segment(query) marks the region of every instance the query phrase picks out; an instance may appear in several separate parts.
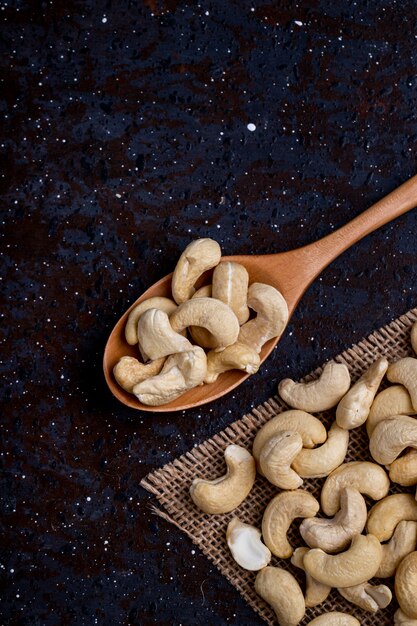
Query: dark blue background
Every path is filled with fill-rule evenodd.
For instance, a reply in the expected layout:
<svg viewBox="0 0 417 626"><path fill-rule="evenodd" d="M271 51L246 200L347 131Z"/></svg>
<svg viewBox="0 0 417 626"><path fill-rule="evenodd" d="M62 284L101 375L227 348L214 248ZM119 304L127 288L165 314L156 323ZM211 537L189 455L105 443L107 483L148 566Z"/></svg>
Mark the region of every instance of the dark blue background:
<svg viewBox="0 0 417 626"><path fill-rule="evenodd" d="M151 497L137 485L145 474L207 438L275 392L277 381L287 374L301 376L416 304L416 212L411 212L366 238L332 264L306 293L278 349L260 371L234 393L209 406L181 414L139 414L122 406L110 396L102 378L101 357L108 333L122 312L152 283L172 270L182 249L190 240L207 235L219 241L225 254L276 252L305 244L337 228L416 172L417 108L417 5L415 1L265 2L240 0L188 3L171 0L56 2L20 0L1 4L2 49L0 104L3 127L1 151L3 313L1 323L5 404L0 425L2 518L5 533L0 572L5 587L0 622L16 626L118 624L215 625L263 623L181 532L151 514Z"/></svg>

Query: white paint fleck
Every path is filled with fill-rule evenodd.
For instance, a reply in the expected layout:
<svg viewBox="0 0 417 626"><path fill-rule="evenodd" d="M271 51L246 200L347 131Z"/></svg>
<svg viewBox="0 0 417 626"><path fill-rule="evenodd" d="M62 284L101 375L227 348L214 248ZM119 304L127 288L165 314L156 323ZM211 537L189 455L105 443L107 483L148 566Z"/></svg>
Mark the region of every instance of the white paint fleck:
<svg viewBox="0 0 417 626"><path fill-rule="evenodd" d="M102 23L107 23L107 17L105 16L103 16L102 21Z"/></svg>
<svg viewBox="0 0 417 626"><path fill-rule="evenodd" d="M295 20L295 24L299 26L303 26L303 22L298 20Z"/></svg>
<svg viewBox="0 0 417 626"><path fill-rule="evenodd" d="M250 124L247 124L247 129L252 132L254 132L256 129L256 125L252 123L248 123Z"/></svg>

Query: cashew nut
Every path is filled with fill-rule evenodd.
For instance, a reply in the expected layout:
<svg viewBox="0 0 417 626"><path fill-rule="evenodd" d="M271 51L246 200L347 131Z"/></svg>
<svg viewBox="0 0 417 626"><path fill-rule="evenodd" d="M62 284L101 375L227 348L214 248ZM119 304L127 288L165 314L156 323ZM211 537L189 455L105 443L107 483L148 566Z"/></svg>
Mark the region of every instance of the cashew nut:
<svg viewBox="0 0 417 626"><path fill-rule="evenodd" d="M187 246L181 255L175 268L172 279L172 292L175 302L180 304L191 298L195 291L194 285L200 276L206 271L214 267L220 262L221 256L221 250L219 245L216 241L206 238L195 240Z"/></svg>
<svg viewBox="0 0 417 626"><path fill-rule="evenodd" d="M394 385L382 391L376 396L370 410L366 423L368 435L370 437L377 423L389 417L396 415L411 415L416 413L411 403L411 399L407 390L401 385Z"/></svg>
<svg viewBox="0 0 417 626"><path fill-rule="evenodd" d="M192 299L182 303L178 307L170 317L170 322L173 330L177 333L190 326L200 326L208 330L213 336L215 340L216 348L219 351L236 342L239 332L239 323L236 316L228 306L219 300L212 298L201 297Z"/></svg>
<svg viewBox="0 0 417 626"><path fill-rule="evenodd" d="M212 282L212 296L222 301L230 307L237 316L240 325L244 324L249 319L250 313L247 303L249 276L245 267L239 263L233 262L220 262L214 270Z"/></svg>
<svg viewBox="0 0 417 626"><path fill-rule="evenodd" d="M261 283L253 283L249 286L247 302L248 306L256 312L257 316L253 319L247 322L240 328L239 341L252 347L259 353L263 345L270 339L281 335L285 328L288 321L289 316L287 303L278 290L271 286Z"/></svg>
<svg viewBox="0 0 417 626"><path fill-rule="evenodd" d="M255 480L256 472L255 461L251 454L244 448L233 444L228 446L225 450L224 456L227 467L227 474L211 481L198 478L194 479L190 488L190 495L196 506L204 512L210 514L228 513L238 507L248 495L251 490Z"/></svg>
<svg viewBox="0 0 417 626"><path fill-rule="evenodd" d="M125 330L125 337L128 344L133 345L138 344L138 339L137 324L142 314L147 310L152 308L162 310L169 316L177 307L176 303L170 298L156 296L146 300L137 305L130 313L127 320Z"/></svg>
<svg viewBox="0 0 417 626"><path fill-rule="evenodd" d="M327 440L323 445L315 449L302 449L292 463L292 468L303 478L315 478L327 476L335 469L343 463L347 451L349 440L349 431L339 427L335 421L329 430Z"/></svg>
<svg viewBox="0 0 417 626"><path fill-rule="evenodd" d="M391 363L387 371L387 377L390 382L399 383L403 385L406 388L410 395L412 405L415 411L417 411L417 358L406 357L394 363Z"/></svg>
<svg viewBox="0 0 417 626"><path fill-rule="evenodd" d="M391 538L398 523L403 520L410 521L417 521L417 502L411 494L403 493L388 496L373 506L369 512L366 527L367 531L377 537L381 542L387 541Z"/></svg>
<svg viewBox="0 0 417 626"><path fill-rule="evenodd" d="M167 314L161 310L157 309L149 309L141 315L137 326L138 330L139 347L144 360L155 360L172 354L190 350L193 348L192 344L183 336L173 330L170 324L169 319Z"/></svg>
<svg viewBox="0 0 417 626"><path fill-rule="evenodd" d="M323 614L315 618L309 622L307 626L360 626L359 620L352 616L348 614L336 611Z"/></svg>
<svg viewBox="0 0 417 626"><path fill-rule="evenodd" d="M353 536L362 532L365 526L367 518L367 509L365 501L362 495L355 489L348 487L343 487L340 491L340 509L333 519L318 518L315 517L304 520L300 526L300 534L309 546L313 548L320 548L328 553L333 553L345 549L349 544Z"/></svg>
<svg viewBox="0 0 417 626"><path fill-rule="evenodd" d="M258 464L258 472L259 470L259 459L261 450L265 442L280 431L290 430L298 432L301 435L304 448L312 448L317 444L323 443L326 440L327 434L325 427L318 419L310 414L303 411L293 410L288 410L277 415L265 423L257 433L253 445L253 454Z"/></svg>
<svg viewBox="0 0 417 626"><path fill-rule="evenodd" d="M389 362L384 356L373 363L369 368L341 399L337 407L336 414L336 420L339 426L348 430L359 427L365 422L369 414L370 409L379 386L388 368Z"/></svg>
<svg viewBox="0 0 417 626"><path fill-rule="evenodd" d="M317 580L325 584L339 588L350 587L367 581L373 577L379 566L382 556L382 549L379 541L374 535L355 535L348 550L335 555L329 555L320 549L310 549L304 557L304 565L307 572Z"/></svg>
<svg viewBox="0 0 417 626"><path fill-rule="evenodd" d="M379 463L383 465L388 465L392 463L406 447L410 447L417 448L417 420L413 417L402 415L397 415L379 422L376 426L370 438L369 446L372 457Z"/></svg>
<svg viewBox="0 0 417 626"><path fill-rule="evenodd" d="M274 555L283 558L288 558L293 554L293 549L287 538L287 532L294 519L301 517L303 518L315 516L319 509L319 502L309 493L302 490L297 490L293 491L285 491L280 493L272 499L266 508L263 516L262 525L262 534L265 543Z"/></svg>
<svg viewBox="0 0 417 626"><path fill-rule="evenodd" d="M306 383L297 383L288 378L281 381L278 386L278 392L282 398L289 406L309 412L318 412L327 410L335 406L346 393L350 386L350 376L349 371L346 365L337 363L331 361L325 365L319 379Z"/></svg>
<svg viewBox="0 0 417 626"><path fill-rule="evenodd" d="M302 448L302 439L300 434L294 431L280 431L266 442L261 450L259 461L260 468L264 476L274 485L280 488L289 490L296 489L302 485L303 481L300 477L290 466L292 462Z"/></svg>
<svg viewBox="0 0 417 626"><path fill-rule="evenodd" d="M221 352L217 352L214 350L210 350L207 355L207 373L204 383L211 383L215 381L220 374L231 369L237 369L242 370L249 374L253 374L258 371L260 364L260 358L258 353L252 348L244 344L238 342L227 347Z"/></svg>
<svg viewBox="0 0 417 626"><path fill-rule="evenodd" d="M206 371L206 356L203 349L194 345L193 349L186 352L179 352L168 357L158 375L149 378L141 382L134 386L133 392L141 403L153 406L158 406L174 400L187 390L195 387L203 382Z"/></svg>
<svg viewBox="0 0 417 626"><path fill-rule="evenodd" d="M212 297L212 286L210 283L209 285L205 285L201 287L193 294L192 298L207 297Z"/></svg>
<svg viewBox="0 0 417 626"><path fill-rule="evenodd" d="M399 564L404 557L416 549L417 539L417 523L413 521L407 521L403 520L398 523L389 542L382 545L382 559L379 568L376 573L376 577L381 578L385 578L393 576Z"/></svg>
<svg viewBox="0 0 417 626"><path fill-rule="evenodd" d="M261 533L258 529L251 525L243 523L235 516L228 524L226 535L227 543L234 559L242 568L251 571L257 571L268 565L271 559L271 553L261 540Z"/></svg>
<svg viewBox="0 0 417 626"><path fill-rule="evenodd" d="M412 327L411 332L411 337L410 335L411 341L411 342L414 352L417 353L417 322L415 322Z"/></svg>
<svg viewBox="0 0 417 626"><path fill-rule="evenodd" d="M194 342L198 345L205 348L212 348L216 347L216 340L210 332L204 328L197 326L190 326L188 329ZM196 291L192 297L192 299L204 297L212 297L212 284L202 286Z"/></svg>
<svg viewBox="0 0 417 626"><path fill-rule="evenodd" d="M408 616L400 609L399 609L395 612L394 617L394 626L417 626L417 619L414 619Z"/></svg>
<svg viewBox="0 0 417 626"><path fill-rule="evenodd" d="M331 591L331 587L317 581L306 572L306 580L305 603L306 607L313 607L325 601ZM309 549L305 547L300 547L295 549L291 559L291 563L304 571L304 556Z"/></svg>
<svg viewBox="0 0 417 626"><path fill-rule="evenodd" d="M276 567L268 566L258 572L255 582L255 591L272 607L276 614L278 622L280 626L297 626L304 616L305 612L305 604L303 594L299 585L293 575L283 569Z"/></svg>
<svg viewBox="0 0 417 626"><path fill-rule="evenodd" d="M397 569L395 577L395 594L401 609L406 615L414 619L417 619L417 553L416 551L409 554L402 560Z"/></svg>
<svg viewBox="0 0 417 626"><path fill-rule="evenodd" d="M139 362L136 358L128 356L123 356L113 368L113 374L118 384L124 389L130 393L133 393L133 389L135 385L150 377L157 375L161 370L165 361L165 356L145 364Z"/></svg>
<svg viewBox="0 0 417 626"><path fill-rule="evenodd" d="M385 585L373 585L368 582L350 587L342 588L338 588L339 593L346 599L366 611L375 612L388 606L392 599L392 591Z"/></svg>
<svg viewBox="0 0 417 626"><path fill-rule="evenodd" d="M404 455L398 458L390 465L389 474L391 481L399 484L403 486L411 486L417 484L417 450L411 450Z"/></svg>
<svg viewBox="0 0 417 626"><path fill-rule="evenodd" d="M339 504L340 492L343 487L351 487L375 500L379 500L387 495L389 489L390 483L389 479L383 468L374 463L368 462L357 461L343 464L333 471L327 478L323 486L321 494L321 504L323 510L326 515L335 515L339 508Z"/></svg>

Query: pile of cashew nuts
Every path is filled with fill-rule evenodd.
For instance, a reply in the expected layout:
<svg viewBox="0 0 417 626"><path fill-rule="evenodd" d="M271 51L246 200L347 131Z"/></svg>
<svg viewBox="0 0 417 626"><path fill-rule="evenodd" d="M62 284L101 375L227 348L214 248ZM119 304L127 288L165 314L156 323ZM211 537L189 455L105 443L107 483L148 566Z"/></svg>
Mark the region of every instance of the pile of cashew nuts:
<svg viewBox="0 0 417 626"><path fill-rule="evenodd" d="M281 491L269 502L263 514L261 530L234 517L228 523L226 540L236 564L247 570L256 571L255 590L275 611L280 626L296 626L304 617L306 608L321 605L334 587L348 601L372 613L388 606L392 599L390 586L368 582L374 577L381 579L395 577L395 594L400 608L395 612L395 626L417 626L417 496L407 492L388 495L391 483L405 487L417 486L417 417L417 375L417 358L406 357L390 364L385 357L377 359L352 387L348 367L331 361L325 366L319 379L303 384L287 379L279 383L278 392L291 408L270 419L256 434L251 453L239 445L229 445L225 450L227 474L212 481L196 478L190 487L190 495L196 506L206 514L228 514L244 501L254 485L257 471ZM366 425L369 438L369 450L375 462L344 462L349 440L349 430ZM356 618L346 613L327 612L312 620L310 625L351 626L361 624ZM305 572L306 582L304 593L294 576L284 568L269 565L273 555L282 559L291 559L291 563ZM302 486L304 478L326 477L319 501ZM298 531L307 546L294 549L286 534L296 518L303 518ZM310 413L336 408L335 420L328 432L320 420ZM417 321L411 331L412 347L417 354ZM384 375L392 385L377 393ZM377 503L368 510L363 494ZM320 507L325 517L317 517Z"/></svg>
<svg viewBox="0 0 417 626"><path fill-rule="evenodd" d="M250 283L247 270L239 263L221 260L221 248L215 240L205 238L193 241L183 252L175 268L172 280L172 299L165 297L153 297L143 301L130 312L125 329L126 342L131 345L138 345L142 360L127 356L122 357L113 369L115 379L122 388L133 394L144 404L156 406L165 404L176 399L188 390L200 385L213 383L221 373L233 369L238 369L250 374L256 373L260 365L260 350L269 339L281 335L288 321L288 308L285 300L278 290L269 285L261 283ZM204 273L214 268L211 284L204 286L195 291L195 284ZM251 309L256 315L251 320Z"/></svg>

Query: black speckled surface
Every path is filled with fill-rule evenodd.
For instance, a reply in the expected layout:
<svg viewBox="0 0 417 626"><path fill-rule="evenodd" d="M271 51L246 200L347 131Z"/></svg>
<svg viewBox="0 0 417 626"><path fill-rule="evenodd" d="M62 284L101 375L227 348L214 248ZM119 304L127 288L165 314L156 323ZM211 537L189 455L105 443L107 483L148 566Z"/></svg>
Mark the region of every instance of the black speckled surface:
<svg viewBox="0 0 417 626"><path fill-rule="evenodd" d="M151 514L149 495L137 486L147 472L183 453L271 395L284 375L300 376L416 304L416 212L411 212L366 238L332 264L306 293L278 349L257 375L220 402L183 414L141 414L125 408L110 396L102 378L101 359L107 335L120 314L147 287L170 271L186 243L199 236L216 237L226 254L279 251L307 243L343 224L416 172L417 110L416 1L261 2L241 0L189 3L170 0L57 2L13 0L0 3L2 53L0 90L2 227L2 362L4 406L1 419L2 585L1 623L14 626L120 624L193 626L199 624L262 624L237 593L179 531Z"/></svg>

